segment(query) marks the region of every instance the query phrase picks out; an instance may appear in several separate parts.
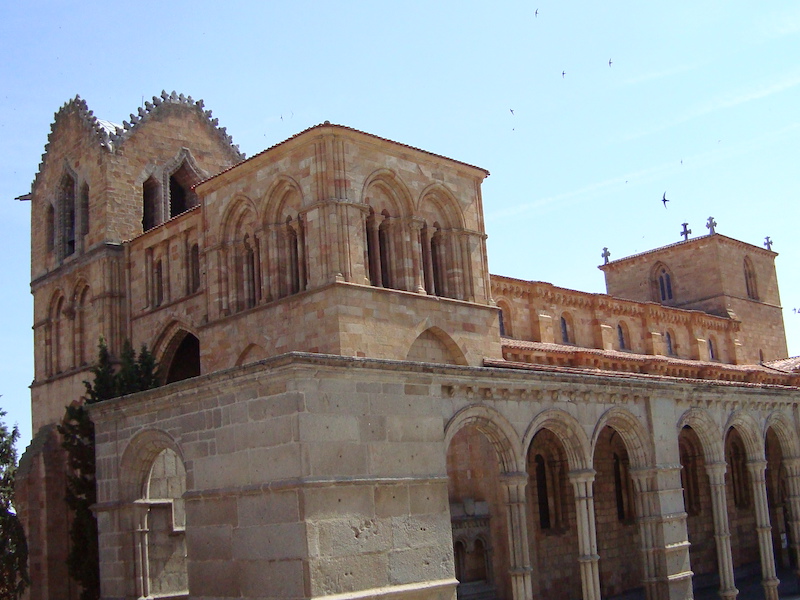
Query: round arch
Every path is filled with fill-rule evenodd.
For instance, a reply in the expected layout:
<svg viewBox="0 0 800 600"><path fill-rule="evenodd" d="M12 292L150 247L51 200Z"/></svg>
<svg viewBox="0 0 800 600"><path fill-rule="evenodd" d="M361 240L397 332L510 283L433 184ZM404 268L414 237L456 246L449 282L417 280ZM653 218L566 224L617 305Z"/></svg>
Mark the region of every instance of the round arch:
<svg viewBox="0 0 800 600"><path fill-rule="evenodd" d="M221 241L229 242L234 240L245 222L249 219L251 220L251 227L255 227L257 223L257 209L251 198L241 194L237 194L229 203L220 222Z"/></svg>
<svg viewBox="0 0 800 600"><path fill-rule="evenodd" d="M411 199L411 195L407 187L400 177L393 170L383 168L372 172L366 179L362 187L360 202L367 205L372 206L369 200L369 194L371 189L376 186L383 192L394 205L397 214L389 215L393 217L403 217L413 215L413 203Z"/></svg>
<svg viewBox="0 0 800 600"><path fill-rule="evenodd" d="M179 321L173 320L162 329L162 332L151 346L153 354L156 358L161 373L159 378L164 382L169 383L169 371L176 357L177 352L189 335L197 341L197 374L199 374L199 338L194 329Z"/></svg>
<svg viewBox="0 0 800 600"><path fill-rule="evenodd" d="M682 429L687 426L691 428L697 435L701 442L704 458L707 464L724 462L724 442L721 431L708 412L702 409L694 407L684 412L679 419L677 425L677 435L679 436Z"/></svg>
<svg viewBox="0 0 800 600"><path fill-rule="evenodd" d="M239 355L235 363L235 366L240 366L262 360L268 357L266 350L261 346L254 343L249 343Z"/></svg>
<svg viewBox="0 0 800 600"><path fill-rule="evenodd" d="M765 440L756 421L751 415L740 410L738 410L731 415L726 424L724 429L725 435L732 428L736 429L743 441L745 448L748 460L765 460Z"/></svg>
<svg viewBox="0 0 800 600"><path fill-rule="evenodd" d="M493 408L483 405L470 405L459 410L445 425L444 448L448 449L454 437L459 431L468 426L472 426L485 435L495 449L497 455L501 473L525 472L524 463L522 459L520 439L513 427L502 414Z"/></svg>
<svg viewBox="0 0 800 600"><path fill-rule="evenodd" d="M781 450L785 459L800 458L800 451L798 451L798 436L788 416L780 411L774 411L769 414L765 422L762 434L765 440L769 429L772 428L780 442Z"/></svg>
<svg viewBox="0 0 800 600"><path fill-rule="evenodd" d="M299 214L306 203L300 185L290 177L282 175L273 182L265 193L263 201L263 212L259 219L265 227L276 224L282 224L285 220L282 215L291 207L293 215Z"/></svg>
<svg viewBox="0 0 800 600"><path fill-rule="evenodd" d="M591 467L591 446L587 435L576 419L564 410L554 408L545 410L534 418L525 434L522 444L523 456L527 454L536 434L545 429L549 430L559 439L565 450L570 470L584 470Z"/></svg>
<svg viewBox="0 0 800 600"><path fill-rule="evenodd" d="M608 426L616 430L624 442L633 468L645 468L651 466L653 462L652 457L653 453L649 441L649 437L642 423L627 410L619 407L613 407L605 412L599 419L592 436L591 443L591 454L593 458L599 437L604 428Z"/></svg>
<svg viewBox="0 0 800 600"><path fill-rule="evenodd" d="M464 354L458 345L449 334L436 325L421 329L410 343L405 346L409 348L404 359L408 360L414 349L416 343L427 334L432 335L437 341L441 343L447 353L448 358L456 365L467 366L468 362Z"/></svg>
<svg viewBox="0 0 800 600"><path fill-rule="evenodd" d="M156 457L164 450L169 449L175 452L186 468L186 460L178 443L166 432L160 429L146 429L136 433L130 440L125 449L120 460L119 493L119 500L126 502L132 502L143 497L143 487L147 479L152 464ZM189 475L187 469L187 480Z"/></svg>
<svg viewBox="0 0 800 600"><path fill-rule="evenodd" d="M450 190L441 183L436 182L427 186L420 195L417 208L419 215L424 219L432 224L436 221L443 220L440 225L443 229L464 228L464 217L458 202ZM427 205L431 205L433 211L429 210Z"/></svg>

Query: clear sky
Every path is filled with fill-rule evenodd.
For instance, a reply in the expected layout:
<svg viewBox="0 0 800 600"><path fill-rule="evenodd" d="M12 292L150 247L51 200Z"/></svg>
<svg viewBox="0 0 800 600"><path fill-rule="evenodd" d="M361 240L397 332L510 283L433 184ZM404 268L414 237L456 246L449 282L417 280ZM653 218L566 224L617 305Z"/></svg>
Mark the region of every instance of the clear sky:
<svg viewBox="0 0 800 600"><path fill-rule="evenodd" d="M0 191L0 276L4 291L0 299L0 405L22 432L20 452L31 437L28 387L33 378L32 301L29 291L29 205L13 199L31 190L55 110L79 93L99 118L119 123L162 89L202 98L248 157L312 125L328 120L482 167L492 173L482 186L491 272L592 292L604 292L600 253L606 245L615 259L680 240L681 223L688 222L693 237L706 234L706 218L714 216L718 232L762 247L766 235L774 241L790 356L800 354L800 241L798 237L800 174L800 3L790 0L756 4L742 1L615 2L538 0L514 2L427 1L157 2L38 1L2 3L0 10Z"/></svg>

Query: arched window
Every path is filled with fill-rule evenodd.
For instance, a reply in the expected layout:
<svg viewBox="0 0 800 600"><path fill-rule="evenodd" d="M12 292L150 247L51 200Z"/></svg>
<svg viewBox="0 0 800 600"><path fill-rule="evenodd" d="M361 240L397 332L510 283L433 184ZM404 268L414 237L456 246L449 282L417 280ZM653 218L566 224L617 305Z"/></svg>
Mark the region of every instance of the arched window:
<svg viewBox="0 0 800 600"><path fill-rule="evenodd" d="M86 235L89 231L89 184L84 182L81 187L80 196L80 211L81 235Z"/></svg>
<svg viewBox="0 0 800 600"><path fill-rule="evenodd" d="M630 350L630 344L627 326L624 322L620 322L617 327L617 331L618 341L619 350Z"/></svg>
<svg viewBox="0 0 800 600"><path fill-rule="evenodd" d="M654 301L663 303L674 300L673 285L673 278L669 268L664 264L658 261L651 272L651 276L652 296Z"/></svg>
<svg viewBox="0 0 800 600"><path fill-rule="evenodd" d="M200 271L199 248L198 244L194 243L190 248L189 265L189 284L188 288L189 293L194 293L198 291L200 287Z"/></svg>
<svg viewBox="0 0 800 600"><path fill-rule="evenodd" d="M675 354L674 349L672 336L670 331L665 332L665 339L666 349L667 355L672 356Z"/></svg>
<svg viewBox="0 0 800 600"><path fill-rule="evenodd" d="M143 189L142 194L143 198L142 221L142 230L147 231L158 225L158 220L160 197L160 186L155 178L151 175L143 184Z"/></svg>
<svg viewBox="0 0 800 600"><path fill-rule="evenodd" d="M51 253L55 247L55 230L56 232L55 221L56 217L53 205L48 203L46 210L45 220L46 250Z"/></svg>
<svg viewBox="0 0 800 600"><path fill-rule="evenodd" d="M76 184L75 179L68 173L63 176L59 192L60 202L62 214L62 250L63 256L67 256L71 255L75 252L76 224Z"/></svg>
<svg viewBox="0 0 800 600"><path fill-rule="evenodd" d="M571 315L568 313L563 313L560 319L561 340L563 344L575 344L575 339L573 331L573 323Z"/></svg>
<svg viewBox="0 0 800 600"><path fill-rule="evenodd" d="M76 294L76 299L74 323L74 358L75 366L82 366L87 364L86 350L87 331L86 333L87 322L86 315L88 308L89 287L85 287Z"/></svg>
<svg viewBox="0 0 800 600"><path fill-rule="evenodd" d="M749 257L745 257L743 265L747 297L754 300L759 300L759 296L757 286L755 270L751 260Z"/></svg>
<svg viewBox="0 0 800 600"><path fill-rule="evenodd" d="M198 199L191 187L200 180L199 176L188 164L185 159L178 168L169 175L169 195L170 218L174 217L190 209L198 204Z"/></svg>
<svg viewBox="0 0 800 600"><path fill-rule="evenodd" d="M707 343L708 347L709 359L713 361L718 359L717 358L715 346L715 342L713 337L709 337Z"/></svg>

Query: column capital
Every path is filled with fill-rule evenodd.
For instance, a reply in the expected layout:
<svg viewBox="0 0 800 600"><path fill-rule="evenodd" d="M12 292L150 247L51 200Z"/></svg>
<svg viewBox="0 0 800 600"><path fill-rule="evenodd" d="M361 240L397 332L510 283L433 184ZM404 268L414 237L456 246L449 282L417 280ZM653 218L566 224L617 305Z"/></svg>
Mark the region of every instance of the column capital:
<svg viewBox="0 0 800 600"><path fill-rule="evenodd" d="M756 481L760 481L764 480L765 476L765 472L767 467L767 461L762 459L756 459L747 461L746 466L748 471L751 475Z"/></svg>
<svg viewBox="0 0 800 600"><path fill-rule="evenodd" d="M527 485L529 478L528 473L524 472L507 472L500 474L499 478L501 483L506 486L519 485Z"/></svg>
<svg viewBox="0 0 800 600"><path fill-rule="evenodd" d="M723 461L710 463L705 463L705 470L712 484L718 483L724 484L724 477L727 471L727 463Z"/></svg>
<svg viewBox="0 0 800 600"><path fill-rule="evenodd" d="M796 457L794 458L787 458L783 460L783 464L787 470L787 474L790 478L800 476L800 457Z"/></svg>
<svg viewBox="0 0 800 600"><path fill-rule="evenodd" d="M568 477L571 483L575 484L578 483L590 483L594 481L596 473L594 469L590 468L588 469L584 469L572 470L568 472Z"/></svg>

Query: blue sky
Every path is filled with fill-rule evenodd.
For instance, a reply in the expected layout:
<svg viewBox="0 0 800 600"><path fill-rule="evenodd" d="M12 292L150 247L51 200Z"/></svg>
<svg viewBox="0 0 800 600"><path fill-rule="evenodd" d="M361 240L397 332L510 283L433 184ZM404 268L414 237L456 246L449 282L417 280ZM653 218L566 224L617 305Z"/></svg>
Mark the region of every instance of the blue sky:
<svg viewBox="0 0 800 600"><path fill-rule="evenodd" d="M768 235L774 242L790 355L800 354L800 282L795 274L800 258L798 191L800 187L800 3L778 0L768 3L710 0L662 3L535 0L531 2L303 2L168 2L142 1L124 6L100 1L5 3L0 12L0 196L5 217L0 224L0 274L5 292L0 299L0 405L22 432L21 451L31 436L28 387L33 377L29 251L29 205L12 200L31 189L55 110L79 93L98 117L119 123L162 89L202 98L248 156L326 119L483 167L492 173L482 186L491 272L593 292L604 292L600 253L606 245L615 259L680 240L681 223L688 222L694 237L707 233L705 221L713 215L718 232L760 246ZM670 201L666 210L660 201L665 190Z"/></svg>

